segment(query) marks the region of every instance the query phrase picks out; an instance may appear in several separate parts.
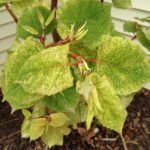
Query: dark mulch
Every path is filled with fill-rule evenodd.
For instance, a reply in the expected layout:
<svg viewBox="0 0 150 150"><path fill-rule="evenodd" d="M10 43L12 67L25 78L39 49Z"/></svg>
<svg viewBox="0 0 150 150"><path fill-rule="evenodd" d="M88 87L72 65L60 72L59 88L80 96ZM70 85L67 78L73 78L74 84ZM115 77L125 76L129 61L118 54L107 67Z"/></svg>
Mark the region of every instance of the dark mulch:
<svg viewBox="0 0 150 150"><path fill-rule="evenodd" d="M128 108L128 116L124 127L124 131L123 133L129 150L150 150L150 92L149 92L145 90L142 91L136 95L132 103ZM23 118L23 117L20 111L16 111L15 113L11 114L11 109L9 105L5 102L0 102L0 150L46 150L43 146L40 141L32 142L29 141L29 139L22 139L20 135L20 128ZM123 148L121 140L118 134L100 126L95 127L93 124L94 129L95 128L99 128L99 132L95 135L93 135L93 131L92 130L88 133L86 133L86 136L81 136L75 129L69 136L65 137L65 139L64 146L60 147L56 146L50 149L53 150L123 150ZM84 129L83 126L79 129L80 133L83 133ZM2 99L2 95L1 94L0 99Z"/></svg>

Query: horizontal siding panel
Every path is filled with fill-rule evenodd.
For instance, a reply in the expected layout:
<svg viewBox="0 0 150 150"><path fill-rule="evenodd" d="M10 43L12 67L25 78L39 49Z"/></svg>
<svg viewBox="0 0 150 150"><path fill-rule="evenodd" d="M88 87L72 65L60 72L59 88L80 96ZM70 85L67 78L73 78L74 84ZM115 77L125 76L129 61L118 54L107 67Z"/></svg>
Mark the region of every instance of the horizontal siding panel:
<svg viewBox="0 0 150 150"><path fill-rule="evenodd" d="M15 35L12 35L8 37L0 40L0 52L1 52L10 48L12 44L12 43L15 39Z"/></svg>
<svg viewBox="0 0 150 150"><path fill-rule="evenodd" d="M17 23L13 22L2 26L0 26L0 40L11 35L14 35L16 32L16 24Z"/></svg>
<svg viewBox="0 0 150 150"><path fill-rule="evenodd" d="M2 52L4 53L0 53L0 65L3 65L5 63L7 56L7 51Z"/></svg>
<svg viewBox="0 0 150 150"><path fill-rule="evenodd" d="M0 8L0 12L6 10L6 8L4 6Z"/></svg>
<svg viewBox="0 0 150 150"><path fill-rule="evenodd" d="M5 11L1 11L0 14L0 25L2 25L13 21L13 18L12 18L7 10L3 10Z"/></svg>
<svg viewBox="0 0 150 150"><path fill-rule="evenodd" d="M132 8L139 9L141 10L150 12L150 0L132 0ZM105 2L112 3L112 0L105 0Z"/></svg>
<svg viewBox="0 0 150 150"><path fill-rule="evenodd" d="M126 21L131 20L136 20L133 18L137 17L141 17L140 18L149 16L150 14L150 12L146 12L141 10L131 9L117 9L113 7L112 10L112 17L121 19Z"/></svg>

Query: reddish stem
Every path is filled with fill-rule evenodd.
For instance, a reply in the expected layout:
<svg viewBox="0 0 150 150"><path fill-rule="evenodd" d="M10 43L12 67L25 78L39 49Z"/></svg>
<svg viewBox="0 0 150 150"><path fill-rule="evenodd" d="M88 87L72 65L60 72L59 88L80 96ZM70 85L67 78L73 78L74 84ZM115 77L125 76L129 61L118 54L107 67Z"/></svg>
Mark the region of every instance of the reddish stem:
<svg viewBox="0 0 150 150"><path fill-rule="evenodd" d="M97 60L95 59L85 58L81 56L76 53L72 52L69 52L69 56L74 59L77 59L77 57L83 58L86 62L90 62L97 63ZM81 62L80 61L80 63L81 63Z"/></svg>
<svg viewBox="0 0 150 150"><path fill-rule="evenodd" d="M44 45L45 45L45 39L42 35L40 38L40 42Z"/></svg>
<svg viewBox="0 0 150 150"><path fill-rule="evenodd" d="M82 63L84 62L78 61L73 64L67 64L67 66L72 67L77 66Z"/></svg>
<svg viewBox="0 0 150 150"><path fill-rule="evenodd" d="M76 53L72 52L69 52L69 56L74 59L78 59L76 58L79 57L83 59L87 62L90 62L97 63L97 60L95 59L85 58ZM66 44L71 42L71 41L68 36L66 39L59 41L56 43L52 43L44 47L46 48L53 47ZM76 66L77 64L74 65L73 63L73 66ZM80 61L79 63L81 63Z"/></svg>
<svg viewBox="0 0 150 150"><path fill-rule="evenodd" d="M55 46L64 45L71 42L71 41L68 36L66 39L58 41L59 42L53 43L48 44L50 45L45 46L45 48L54 47Z"/></svg>

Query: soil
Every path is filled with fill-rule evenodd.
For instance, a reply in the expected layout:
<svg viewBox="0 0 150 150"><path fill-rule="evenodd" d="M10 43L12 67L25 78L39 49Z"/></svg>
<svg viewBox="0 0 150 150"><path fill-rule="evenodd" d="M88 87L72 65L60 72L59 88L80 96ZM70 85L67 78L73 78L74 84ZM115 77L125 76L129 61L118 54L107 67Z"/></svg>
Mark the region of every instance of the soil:
<svg viewBox="0 0 150 150"><path fill-rule="evenodd" d="M125 139L127 144L128 150L150 150L150 92L146 90L143 90L137 94L131 104L127 109L128 113L128 116L125 123L123 131L123 135ZM86 132L83 124L78 126L78 130L73 130L72 133L64 138L64 146L56 146L48 150L123 150L123 147L121 139L118 134L103 127L99 125L96 126L93 122L93 128L88 133ZM23 120L23 115L22 117L21 111L17 111L11 115L11 109L7 102L1 102L2 98L2 94L0 94L0 150L45 150L47 149L43 143L39 140L32 142L28 139L21 138L20 131L21 124ZM94 133L97 129L98 133Z"/></svg>

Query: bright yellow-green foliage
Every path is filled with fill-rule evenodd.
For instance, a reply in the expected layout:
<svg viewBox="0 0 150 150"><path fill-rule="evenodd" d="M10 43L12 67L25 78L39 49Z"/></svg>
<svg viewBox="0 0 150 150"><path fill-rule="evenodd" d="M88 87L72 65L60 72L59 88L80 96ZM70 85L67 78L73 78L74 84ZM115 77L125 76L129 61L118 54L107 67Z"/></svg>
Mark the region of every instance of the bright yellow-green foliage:
<svg viewBox="0 0 150 150"><path fill-rule="evenodd" d="M68 56L69 48L68 44L63 46L58 46L46 49L36 55L30 57L26 62L22 68L20 69L18 79L17 77L17 82L23 87L26 92L34 94L45 95L50 95L48 96L55 94L72 86L73 84L73 79L70 70L71 69L67 66L68 62Z"/></svg>
<svg viewBox="0 0 150 150"><path fill-rule="evenodd" d="M80 84L78 91L78 92L84 96L88 104L88 112L86 122L88 130L90 128L93 117L96 117L102 125L106 127L114 130L120 133L122 132L122 128L126 117L126 112L122 105L120 100L112 86L108 80L106 76L99 77L101 76L97 75L99 74L93 73L86 78L84 82Z"/></svg>
<svg viewBox="0 0 150 150"><path fill-rule="evenodd" d="M56 9L51 10L47 0L40 1L36 5L37 0L28 0L24 3L20 0L16 2L10 0L13 7L20 17L18 20L17 27L16 39L9 53L0 82L0 86L4 95L4 100L8 101L13 110L21 109L25 118L22 124L21 133L23 138L30 138L30 140L36 140L40 138L48 147L63 144L63 137L71 132L71 128L76 129L81 122L85 122L88 131L92 124L96 122L104 126L117 132L122 136L122 129L127 115L126 108L130 103L135 93L141 89L145 83L150 81L150 65L146 53L137 45L131 41L126 39L121 34L114 30L114 26L111 19L111 6L107 3L96 0L62 0L62 5ZM136 36L145 47L149 48L150 34L150 29L138 24L137 22L127 22L124 27L125 31L136 33ZM122 8L130 7L131 0L113 0L113 4L117 7ZM139 21L150 22L150 17L144 18L137 18ZM55 43L49 43L50 37L51 32ZM4 0L0 0L0 4L5 4ZM56 34L60 33L60 37Z"/></svg>
<svg viewBox="0 0 150 150"><path fill-rule="evenodd" d="M44 142L50 147L56 145L62 145L63 143L63 137L64 135L68 135L70 132L70 130L66 125L70 119L63 113L53 113L49 116L47 117L50 119L43 118L45 117L37 118L33 118L29 111L25 110L23 110L23 113L25 117L25 119L22 125L22 129L21 132L23 137L26 137L24 138L30 137L30 140L34 140L39 138L40 136Z"/></svg>
<svg viewBox="0 0 150 150"><path fill-rule="evenodd" d="M41 95L37 94L30 94L24 91L24 89L16 82L18 79L18 75L20 70L28 59L32 56L40 52L43 48L43 46L37 42L32 38L28 38L24 43L19 46L18 47L9 57L5 65L4 79L4 83L5 83L3 87L4 99L5 99L10 103L14 110L15 109L25 108L29 107L35 103L35 101L36 101L42 97Z"/></svg>
<svg viewBox="0 0 150 150"><path fill-rule="evenodd" d="M148 82L150 79L150 67L146 58L146 54L145 53L139 46L128 40L123 39L119 37L116 37L104 36L101 42L98 53L97 58L98 62L96 67L96 71L97 73L102 75L106 75L113 86L118 95L128 95L140 89L144 83Z"/></svg>

